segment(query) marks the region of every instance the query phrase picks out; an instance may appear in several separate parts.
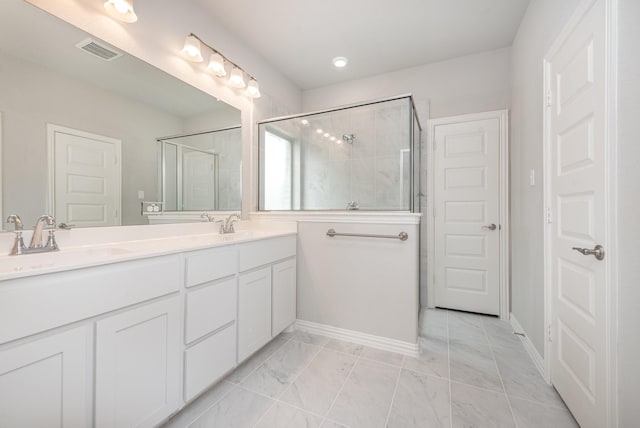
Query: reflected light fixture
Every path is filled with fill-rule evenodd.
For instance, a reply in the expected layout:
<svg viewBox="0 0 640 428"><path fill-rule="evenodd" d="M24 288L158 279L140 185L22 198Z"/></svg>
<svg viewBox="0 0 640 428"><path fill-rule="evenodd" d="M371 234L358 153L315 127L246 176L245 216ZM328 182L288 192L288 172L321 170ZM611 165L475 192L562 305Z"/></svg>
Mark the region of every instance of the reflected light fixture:
<svg viewBox="0 0 640 428"><path fill-rule="evenodd" d="M137 21L137 16L135 13L133 6L133 0L107 0L104 4L105 9L109 15L116 19L126 23L133 23Z"/></svg>
<svg viewBox="0 0 640 428"><path fill-rule="evenodd" d="M229 86L233 87L234 88L241 89L246 87L246 84L244 80L243 71L239 68L237 66L231 71L228 82Z"/></svg>
<svg viewBox="0 0 640 428"><path fill-rule="evenodd" d="M227 83L230 87L238 89L246 88L245 95L251 98L257 98L261 97L259 86L257 79L217 50L191 32L186 38L182 53L189 61L199 62L203 62L202 49L206 48L210 52L207 69L220 78L225 77L227 73L225 66L228 62L233 68L229 75ZM245 81L245 75L249 80L248 85Z"/></svg>
<svg viewBox="0 0 640 428"><path fill-rule="evenodd" d="M333 58L332 63L336 68L342 68L346 67L348 63L348 59L346 57L342 57L341 56Z"/></svg>
<svg viewBox="0 0 640 428"><path fill-rule="evenodd" d="M251 98L258 98L261 96L258 83L255 79L254 79L253 78L249 80L246 91L246 95Z"/></svg>
<svg viewBox="0 0 640 428"><path fill-rule="evenodd" d="M222 56L218 53L213 53L210 57L208 67L209 70L219 77L224 77L227 73L225 67L225 62Z"/></svg>
<svg viewBox="0 0 640 428"><path fill-rule="evenodd" d="M184 57L189 60L193 62L202 62L203 58L201 52L201 43L199 39L194 35L190 34L185 40L184 46L181 52Z"/></svg>

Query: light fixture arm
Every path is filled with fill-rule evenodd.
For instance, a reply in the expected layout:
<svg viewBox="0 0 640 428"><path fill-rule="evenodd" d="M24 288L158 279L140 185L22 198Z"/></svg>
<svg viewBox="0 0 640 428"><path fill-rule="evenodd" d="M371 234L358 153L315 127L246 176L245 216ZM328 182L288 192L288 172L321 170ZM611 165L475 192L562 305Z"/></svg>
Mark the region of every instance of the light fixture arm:
<svg viewBox="0 0 640 428"><path fill-rule="evenodd" d="M252 74L248 73L245 69L241 67L236 63L232 61L222 53L205 42L195 34L190 32L189 36L191 36L200 41L201 44L205 46L214 53L219 54L223 59L225 61L244 72L250 79L258 80Z"/></svg>

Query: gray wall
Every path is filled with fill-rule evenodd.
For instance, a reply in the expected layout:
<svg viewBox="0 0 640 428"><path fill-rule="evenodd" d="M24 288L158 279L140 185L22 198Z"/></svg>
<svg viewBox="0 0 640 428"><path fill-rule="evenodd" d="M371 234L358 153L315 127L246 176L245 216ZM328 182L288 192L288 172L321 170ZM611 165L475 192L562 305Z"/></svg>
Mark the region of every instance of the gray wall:
<svg viewBox="0 0 640 428"><path fill-rule="evenodd" d="M543 239L543 198L542 175L543 153L543 111L542 106L543 82L543 57L581 0L533 0L527 10L512 46L511 55L512 78L510 155L511 203L511 310L542 356L544 348L544 328ZM529 172L533 168L538 178L535 186L529 187Z"/></svg>
<svg viewBox="0 0 640 428"><path fill-rule="evenodd" d="M618 244L619 288L618 318L619 332L618 340L619 362L619 427L637 426L640 416L640 406L638 406L638 389L640 385L640 335L637 330L640 325L640 271L637 247L640 240L640 222L638 217L640 212L640 59L638 52L638 42L640 38L640 2L636 0L618 0L619 12L618 112L619 116L618 137L618 216L619 240Z"/></svg>

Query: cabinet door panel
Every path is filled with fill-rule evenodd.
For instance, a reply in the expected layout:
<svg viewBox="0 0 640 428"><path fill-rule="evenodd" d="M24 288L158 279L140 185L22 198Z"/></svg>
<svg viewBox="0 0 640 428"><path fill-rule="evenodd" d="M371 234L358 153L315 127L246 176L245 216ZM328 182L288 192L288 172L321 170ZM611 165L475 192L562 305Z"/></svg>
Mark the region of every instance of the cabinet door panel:
<svg viewBox="0 0 640 428"><path fill-rule="evenodd" d="M186 329L185 342L189 343L211 332L236 319L237 306L236 302L237 296L236 286L237 280L235 276L231 278L187 293L186 314Z"/></svg>
<svg viewBox="0 0 640 428"><path fill-rule="evenodd" d="M181 341L180 328L180 297L176 296L169 299L153 303L121 313L97 322L96 387L96 427L139 427L154 426L172 413L181 405L180 394Z"/></svg>
<svg viewBox="0 0 640 428"><path fill-rule="evenodd" d="M238 341L238 360L242 361L270 340L271 336L271 266L252 272L240 274L239 285Z"/></svg>
<svg viewBox="0 0 640 428"><path fill-rule="evenodd" d="M91 422L91 363L92 331L91 326L85 326L51 336L0 352L0 426L12 427L49 428L57 427L64 428L89 427Z"/></svg>
<svg viewBox="0 0 640 428"><path fill-rule="evenodd" d="M273 264L272 269L272 336L277 335L296 320L296 258Z"/></svg>
<svg viewBox="0 0 640 428"><path fill-rule="evenodd" d="M236 360L236 325L232 324L208 338L188 349L185 353L185 401L190 400L218 380L227 372L234 367Z"/></svg>

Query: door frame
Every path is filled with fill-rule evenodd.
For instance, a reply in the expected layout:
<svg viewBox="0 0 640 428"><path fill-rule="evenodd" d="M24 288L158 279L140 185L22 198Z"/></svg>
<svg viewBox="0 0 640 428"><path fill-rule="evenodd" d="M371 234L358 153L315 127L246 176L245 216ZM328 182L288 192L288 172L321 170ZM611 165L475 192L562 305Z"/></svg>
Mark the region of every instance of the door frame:
<svg viewBox="0 0 640 428"><path fill-rule="evenodd" d="M429 238L435 235L434 206L434 197L435 193L434 180L435 162L433 154L433 144L436 126L486 119L499 119L499 124L499 215L500 235L499 242L500 248L499 261L500 319L509 320L510 304L510 231L509 206L510 202L509 193L509 159L508 122L509 118L508 109L432 119L428 120L428 137L426 142L428 163L427 168L427 209L426 213L427 227L427 267L434 267L435 255L435 241ZM427 307L431 308L435 307L435 272L427 272Z"/></svg>
<svg viewBox="0 0 640 428"><path fill-rule="evenodd" d="M122 226L122 165L121 140L80 130L49 123L46 124L47 134L47 167L48 191L46 212L56 217L54 212L55 204L55 136L57 132L73 135L80 137L101 141L115 146L117 160L116 164L117 180L118 181L115 185L115 194L118 224Z"/></svg>
<svg viewBox="0 0 640 428"><path fill-rule="evenodd" d="M618 271L617 250L617 178L615 174L617 162L617 32L617 0L604 0L606 14L605 21L605 119L605 150L606 210L605 228L607 236L606 256L610 260L606 274L605 330L606 338L605 360L607 385L605 395L607 402L607 427L618 427L617 370L617 304L618 294L617 275ZM551 325L554 318L553 295L553 280L552 227L547 216L551 214L551 180L552 168L551 164L552 140L551 135L549 102L556 102L550 98L552 84L549 61L564 44L569 35L597 0L584 0L576 9L543 58L543 104L543 171L544 183L543 190L544 268L544 327L545 334L543 364L543 375L548 383L552 385L551 360Z"/></svg>

